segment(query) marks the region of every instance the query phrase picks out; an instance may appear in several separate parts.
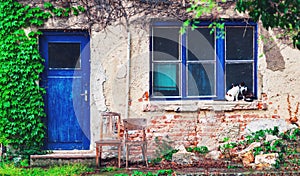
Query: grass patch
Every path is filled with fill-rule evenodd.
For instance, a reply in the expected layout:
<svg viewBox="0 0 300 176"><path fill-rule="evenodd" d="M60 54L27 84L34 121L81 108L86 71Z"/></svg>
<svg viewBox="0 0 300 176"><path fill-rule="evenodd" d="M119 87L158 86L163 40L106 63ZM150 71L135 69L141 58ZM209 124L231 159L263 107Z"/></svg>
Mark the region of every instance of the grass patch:
<svg viewBox="0 0 300 176"><path fill-rule="evenodd" d="M95 170L93 169L88 167L78 163L79 164L72 164L59 166L55 166L43 169L44 168L23 168L17 167L13 164L2 163L0 167L0 175L9 175L16 176L20 175L33 176L39 176L41 175L46 176L65 175L71 176L76 175L78 175L89 172L93 172Z"/></svg>

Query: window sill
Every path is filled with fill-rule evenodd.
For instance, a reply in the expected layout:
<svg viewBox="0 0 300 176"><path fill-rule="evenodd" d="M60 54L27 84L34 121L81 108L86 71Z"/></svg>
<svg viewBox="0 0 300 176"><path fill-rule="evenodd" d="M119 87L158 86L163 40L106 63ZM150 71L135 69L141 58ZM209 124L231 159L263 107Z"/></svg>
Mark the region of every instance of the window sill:
<svg viewBox="0 0 300 176"><path fill-rule="evenodd" d="M267 109L267 105L266 103L259 100L255 100L252 102L246 102L241 100L239 101L235 101L231 102L227 101L215 101L211 100L201 101L183 100L185 101L151 101L144 104L143 109L144 112L164 111L173 112L197 112L202 110L223 111L247 110L265 110Z"/></svg>

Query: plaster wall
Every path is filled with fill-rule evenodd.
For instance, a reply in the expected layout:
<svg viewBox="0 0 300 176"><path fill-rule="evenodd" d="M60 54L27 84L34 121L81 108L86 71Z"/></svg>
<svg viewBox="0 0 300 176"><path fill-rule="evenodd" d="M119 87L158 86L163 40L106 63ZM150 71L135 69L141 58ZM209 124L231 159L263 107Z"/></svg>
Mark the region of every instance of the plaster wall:
<svg viewBox="0 0 300 176"><path fill-rule="evenodd" d="M292 116L296 115L298 118L297 104L300 100L300 90L298 86L300 79L300 72L299 68L300 60L300 51L280 42L276 38L274 33L271 30L269 33L270 39L265 42L260 41L260 48L262 48L266 45L273 45L272 49L264 52L260 51L263 55L263 56L259 58L258 71L261 76L260 81L261 93L265 93L267 96L268 109L267 113L270 115L279 115L281 118L288 119ZM271 67L268 65L272 65L276 65L277 68ZM267 52L276 53L275 55L271 55ZM267 59L268 54L269 55L271 56ZM269 40L275 40L273 42ZM264 32L260 33L263 34Z"/></svg>
<svg viewBox="0 0 300 176"><path fill-rule="evenodd" d="M92 56L91 90L93 96L91 100L93 128L91 130L95 139L97 139L97 116L101 111L108 110L120 112L123 118L127 117L126 110L127 76L130 75L129 104L129 109L128 118L141 117L145 117L149 119L150 132L148 136L153 142L156 137L167 138L178 143L173 146L182 144L185 145L205 145L211 148L216 147L216 143L226 136L239 137L246 133L244 130L249 123L258 119L282 119L286 120L290 118L289 107L292 114L298 116L296 104L299 100L300 91L297 87L297 83L300 78L300 72L298 69L300 51L284 44L276 40L272 31L265 31L272 38L274 47L267 51L264 51L264 45L271 45L270 41L265 41L259 40L258 56L258 100L252 103L239 102L237 103L205 101L150 101L142 95L149 91L149 26L141 28L139 23L132 23L129 28L122 25L108 27L106 31L92 32ZM130 68L128 71L128 43L127 28L131 33L130 45ZM176 125L170 125L172 121L176 121L176 116L186 120ZM261 28L259 28L259 35L263 35ZM275 52L271 58L269 53ZM95 97L102 97L98 99L92 100ZM290 94L289 103L287 98ZM180 112L175 111L179 108ZM270 64L276 65L271 67Z"/></svg>

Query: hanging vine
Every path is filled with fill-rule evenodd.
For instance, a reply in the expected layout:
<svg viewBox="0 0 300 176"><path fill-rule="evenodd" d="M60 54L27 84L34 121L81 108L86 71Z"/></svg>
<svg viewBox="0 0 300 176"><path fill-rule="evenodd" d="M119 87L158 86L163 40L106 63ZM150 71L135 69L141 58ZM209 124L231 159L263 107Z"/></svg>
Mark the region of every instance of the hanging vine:
<svg viewBox="0 0 300 176"><path fill-rule="evenodd" d="M0 0L0 138L5 138L16 155L23 155L27 156L31 154L40 151L42 146L45 135L45 127L41 119L45 117L43 97L45 90L38 86L39 76L43 70L43 63L44 59L40 56L38 48L38 36L43 33L37 30L26 33L24 29L35 26L42 26L44 22L53 16L68 16L72 14L76 15L81 12L86 11L80 6L72 8L56 8L50 3L45 3L43 7L32 7L28 5L24 5L13 0Z"/></svg>
<svg viewBox="0 0 300 176"><path fill-rule="evenodd" d="M157 17L157 15L165 17L179 20L183 21L187 17L186 8L187 3L186 0L126 0L122 1L118 0L81 0L77 1L70 1L69 3L71 6L77 4L81 4L86 10L84 16L86 19L85 24L89 24L88 28L95 24L99 25L99 30L103 30L108 26L117 22L124 20L129 23L130 19L139 16L142 18L144 23L147 23L144 18L144 15L149 15L150 13L153 18Z"/></svg>

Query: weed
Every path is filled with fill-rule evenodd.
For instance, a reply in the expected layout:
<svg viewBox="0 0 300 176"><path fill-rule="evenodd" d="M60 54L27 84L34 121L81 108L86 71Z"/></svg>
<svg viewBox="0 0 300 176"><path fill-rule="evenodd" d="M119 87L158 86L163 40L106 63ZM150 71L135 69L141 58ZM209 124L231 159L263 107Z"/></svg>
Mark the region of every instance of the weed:
<svg viewBox="0 0 300 176"><path fill-rule="evenodd" d="M159 170L157 171L157 175L171 175L174 171L172 169L168 169L166 170Z"/></svg>
<svg viewBox="0 0 300 176"><path fill-rule="evenodd" d="M170 141L167 136L166 139L160 139L156 137L155 139L156 147L157 145L156 156L157 156L156 158L151 160L150 163L156 164L160 162L164 159L168 161L171 161L172 159L172 155L177 152L179 151L171 147L171 141Z"/></svg>
<svg viewBox="0 0 300 176"><path fill-rule="evenodd" d="M224 137L223 141L221 142L225 142L224 143L229 141L231 139L228 137Z"/></svg>
<svg viewBox="0 0 300 176"><path fill-rule="evenodd" d="M193 152L201 154L205 154L209 152L208 148L205 146L198 146L200 147L196 147L192 148L193 147L188 147L186 150L189 152Z"/></svg>
<svg viewBox="0 0 300 176"><path fill-rule="evenodd" d="M254 150L254 154L253 152L254 156L261 154L263 152L263 148L261 147L256 147L252 150Z"/></svg>
<svg viewBox="0 0 300 176"><path fill-rule="evenodd" d="M228 164L227 169L235 169L239 167L233 165L229 165Z"/></svg>
<svg viewBox="0 0 300 176"><path fill-rule="evenodd" d="M175 172L171 169L161 169L163 170L159 170L155 173L151 172L147 172L145 173L141 171L136 170L132 172L134 173L131 174L131 176L157 176L166 175L170 176ZM119 174L115 174L115 176L128 176L128 174L124 174L123 173Z"/></svg>
<svg viewBox="0 0 300 176"><path fill-rule="evenodd" d="M246 148L246 146L254 142L260 142L261 146L253 148L253 152L254 156L259 154L278 153L278 157L275 164L274 163L274 168L287 167L300 165L300 160L296 158L299 153L297 150L299 144L298 140L300 139L300 130L297 128L291 129L283 133L279 133L278 127L274 127L273 129L260 130L252 133L248 136L247 135L243 142L238 142L238 146L233 142L227 143L219 147L223 153L225 157L231 157L231 149L236 148L242 145L241 149ZM266 135L273 135L279 138L271 141L266 141Z"/></svg>
<svg viewBox="0 0 300 176"><path fill-rule="evenodd" d="M120 173L118 174L113 175L115 176L130 176L128 174Z"/></svg>
<svg viewBox="0 0 300 176"><path fill-rule="evenodd" d="M178 152L178 150L174 149L171 150L167 153L164 155L163 154L163 159L168 160L166 161L171 161L172 159L173 154Z"/></svg>
<svg viewBox="0 0 300 176"><path fill-rule="evenodd" d="M234 142L229 142L231 143L227 143L221 146L220 147L221 151L227 150L230 149L234 149L232 148L237 147L238 144Z"/></svg>
<svg viewBox="0 0 300 176"><path fill-rule="evenodd" d="M161 156L151 160L150 163L156 164L162 161L163 160L171 161L172 159L173 154L178 152L178 150L174 149L171 150L167 153Z"/></svg>
<svg viewBox="0 0 300 176"><path fill-rule="evenodd" d="M111 172L119 170L118 168L114 167L104 167L106 168L102 168L101 171L102 172Z"/></svg>

